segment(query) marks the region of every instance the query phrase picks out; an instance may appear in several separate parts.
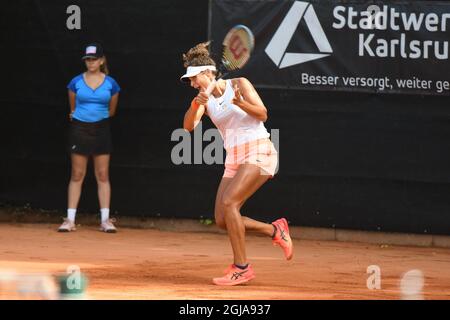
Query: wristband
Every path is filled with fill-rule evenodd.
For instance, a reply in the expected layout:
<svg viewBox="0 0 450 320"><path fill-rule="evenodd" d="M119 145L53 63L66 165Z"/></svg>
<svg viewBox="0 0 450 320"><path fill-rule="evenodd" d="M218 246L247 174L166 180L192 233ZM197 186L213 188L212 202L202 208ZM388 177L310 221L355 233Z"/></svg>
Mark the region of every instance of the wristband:
<svg viewBox="0 0 450 320"><path fill-rule="evenodd" d="M192 107L195 111L198 110L198 109L200 106L197 102L195 98L194 98L191 103L191 109Z"/></svg>

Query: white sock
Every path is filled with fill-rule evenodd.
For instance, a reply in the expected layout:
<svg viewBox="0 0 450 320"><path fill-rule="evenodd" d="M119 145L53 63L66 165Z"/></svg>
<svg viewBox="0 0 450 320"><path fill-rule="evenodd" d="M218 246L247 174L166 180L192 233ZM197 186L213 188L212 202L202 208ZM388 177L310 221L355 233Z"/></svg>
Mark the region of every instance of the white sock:
<svg viewBox="0 0 450 320"><path fill-rule="evenodd" d="M101 221L103 222L109 219L109 215L110 209L108 208L102 208L101 210L100 208L101 214Z"/></svg>
<svg viewBox="0 0 450 320"><path fill-rule="evenodd" d="M76 213L77 209L76 209L71 208L67 209L67 216L70 221L74 222L75 220Z"/></svg>

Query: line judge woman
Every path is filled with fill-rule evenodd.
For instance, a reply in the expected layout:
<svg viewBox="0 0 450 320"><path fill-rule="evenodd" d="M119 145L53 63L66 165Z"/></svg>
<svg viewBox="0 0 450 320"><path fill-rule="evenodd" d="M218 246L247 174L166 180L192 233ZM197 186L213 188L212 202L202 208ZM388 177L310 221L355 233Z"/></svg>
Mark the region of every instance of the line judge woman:
<svg viewBox="0 0 450 320"><path fill-rule="evenodd" d="M87 168L88 160L92 155L97 183L101 218L100 230L109 233L115 233L117 230L109 216L110 208L111 189L109 175L110 154L112 150L112 145L110 127L110 119L116 112L120 88L116 81L108 75L107 61L100 44L94 42L86 47L82 59L87 67L85 72L73 78L67 86L70 108L70 122L68 146L71 157L71 176L68 188L68 202L67 217L59 228L58 232L68 232L76 230L75 223L76 213Z"/></svg>

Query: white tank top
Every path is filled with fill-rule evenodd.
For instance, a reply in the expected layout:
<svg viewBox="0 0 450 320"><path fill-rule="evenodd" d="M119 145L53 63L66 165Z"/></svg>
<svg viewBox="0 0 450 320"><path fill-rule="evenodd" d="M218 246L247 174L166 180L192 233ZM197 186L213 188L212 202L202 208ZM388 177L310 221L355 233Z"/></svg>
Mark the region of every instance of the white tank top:
<svg viewBox="0 0 450 320"><path fill-rule="evenodd" d="M253 117L237 106L231 103L235 94L232 85L231 80L226 80L226 87L222 96L218 98L211 96L208 101L207 106L207 113L219 131L224 141L225 150L241 144L264 138L269 138L270 136L263 123L263 122Z"/></svg>

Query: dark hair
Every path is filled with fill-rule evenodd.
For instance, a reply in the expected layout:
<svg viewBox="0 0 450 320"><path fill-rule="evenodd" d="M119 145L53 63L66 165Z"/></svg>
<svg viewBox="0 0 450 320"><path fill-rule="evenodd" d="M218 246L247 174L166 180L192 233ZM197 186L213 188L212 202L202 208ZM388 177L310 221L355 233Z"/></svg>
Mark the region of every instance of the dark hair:
<svg viewBox="0 0 450 320"><path fill-rule="evenodd" d="M211 57L208 48L211 42L203 42L190 49L186 54L183 54L184 67L193 66L216 65L215 61Z"/></svg>

